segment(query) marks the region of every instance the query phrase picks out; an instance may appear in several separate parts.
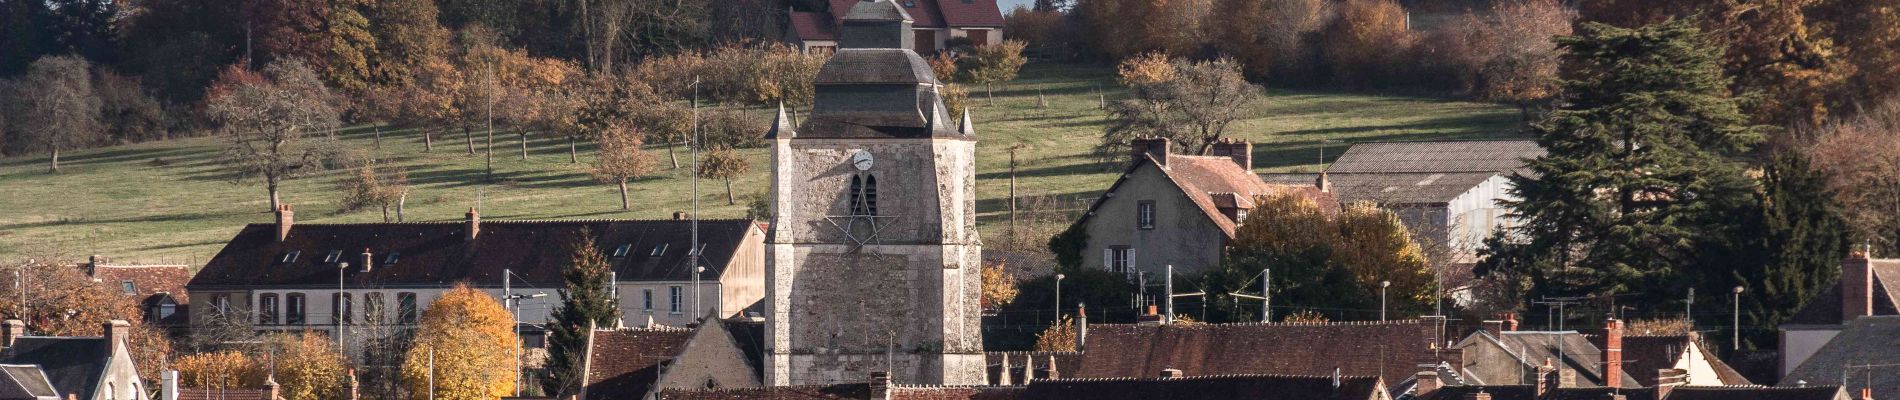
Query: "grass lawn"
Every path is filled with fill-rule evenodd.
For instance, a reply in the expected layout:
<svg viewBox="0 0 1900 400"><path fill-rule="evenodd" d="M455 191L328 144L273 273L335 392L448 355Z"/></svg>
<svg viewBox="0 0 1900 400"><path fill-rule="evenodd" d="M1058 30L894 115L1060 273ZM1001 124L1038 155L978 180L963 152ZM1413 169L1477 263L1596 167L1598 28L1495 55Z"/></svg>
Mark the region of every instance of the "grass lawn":
<svg viewBox="0 0 1900 400"><path fill-rule="evenodd" d="M246 223L270 223L266 194L260 181L234 182L217 163L221 142L214 138L194 138L63 153L61 174L47 174L44 155L0 158L0 260L56 256L76 259L96 253L123 262L203 263ZM455 221L479 201L485 219L662 218L691 207L688 169L666 170L632 184L634 210L621 212L615 187L590 180L582 168L592 159L590 146L582 146L582 164L568 164L565 141L550 137L530 137L530 158L521 161L515 134L496 134L494 179L485 181L480 132L477 155L469 156L459 131L437 136L434 152L424 152L418 131L383 129L380 149L375 149L372 128L356 127L338 134L346 146L407 168L413 185L407 211L408 221ZM1090 154L1105 123L1096 94L1104 92L1111 101L1121 94L1108 67L1031 63L1015 83L997 89L993 106L978 87L971 90L978 135L978 208L985 233L998 234L1006 223L1008 148L1019 143L1018 190L1021 196L1042 195L1085 200L1105 189L1115 176ZM1326 157L1334 157L1353 141L1487 138L1516 136L1516 110L1491 104L1351 93L1269 90L1264 111L1230 128L1234 135L1256 142L1255 164L1260 172L1317 170L1322 140L1330 140ZM374 210L338 214L336 181L344 172L330 171L289 181L282 190L283 199L296 207L298 223L378 222L382 216ZM748 198L768 190L769 160L763 148L742 152L752 164L751 173L733 183L740 198L737 205L726 205L723 182L701 180L700 205L706 217L740 217ZM758 118L769 118L770 109L754 109ZM1038 95L1046 97L1049 107L1037 109ZM664 148L651 148L665 166Z"/></svg>

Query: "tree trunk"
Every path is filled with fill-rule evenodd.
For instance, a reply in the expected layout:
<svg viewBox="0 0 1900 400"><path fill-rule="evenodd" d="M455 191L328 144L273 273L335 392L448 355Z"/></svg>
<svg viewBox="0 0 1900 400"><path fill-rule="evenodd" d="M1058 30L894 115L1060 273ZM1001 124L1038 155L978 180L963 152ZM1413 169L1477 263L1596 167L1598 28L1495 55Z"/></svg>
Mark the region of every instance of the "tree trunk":
<svg viewBox="0 0 1900 400"><path fill-rule="evenodd" d="M726 196L728 200L728 205L736 205L735 197L733 192L732 183L732 179L728 178L724 180L725 182Z"/></svg>
<svg viewBox="0 0 1900 400"><path fill-rule="evenodd" d="M494 141L494 132L491 125L487 130L486 134L485 153L485 179L492 180L493 168L493 161L494 151L493 147Z"/></svg>
<svg viewBox="0 0 1900 400"><path fill-rule="evenodd" d="M674 147L674 140L670 137L667 141L667 150L669 158L671 162L672 169L676 169L681 168Z"/></svg>
<svg viewBox="0 0 1900 400"><path fill-rule="evenodd" d="M373 145L375 149L380 150L381 134L380 136L382 126L380 125L374 128L374 136Z"/></svg>
<svg viewBox="0 0 1900 400"><path fill-rule="evenodd" d="M574 135L569 135L568 138L570 160L570 164L578 164L577 151L577 139Z"/></svg>
<svg viewBox="0 0 1900 400"><path fill-rule="evenodd" d="M988 99L989 106L995 106L993 90L994 92L993 85L987 84L985 85L986 95Z"/></svg>
<svg viewBox="0 0 1900 400"><path fill-rule="evenodd" d="M425 153L433 151L433 145L432 136L434 128L425 127L420 129L424 135L425 149Z"/></svg>
<svg viewBox="0 0 1900 400"><path fill-rule="evenodd" d="M528 142L528 132L525 130L518 130L518 133L520 141L520 156L522 161L527 161L529 149Z"/></svg>
<svg viewBox="0 0 1900 400"><path fill-rule="evenodd" d="M466 148L466 155L475 155L475 146L472 135L472 130L468 125L463 125L462 129L464 132Z"/></svg>
<svg viewBox="0 0 1900 400"><path fill-rule="evenodd" d="M381 207L383 222L387 223L390 222L390 208L389 204L385 203L381 205Z"/></svg>
<svg viewBox="0 0 1900 400"><path fill-rule="evenodd" d="M630 209L630 205L626 180L625 178L618 180L618 184L622 207L623 211Z"/></svg>
<svg viewBox="0 0 1900 400"><path fill-rule="evenodd" d="M403 222L407 194L405 190L399 197L396 204L396 222Z"/></svg>
<svg viewBox="0 0 1900 400"><path fill-rule="evenodd" d="M274 212L280 208L281 203L278 190L277 183L274 178L267 178L267 189L270 205L270 209Z"/></svg>
<svg viewBox="0 0 1900 400"><path fill-rule="evenodd" d="M53 146L50 158L50 163L51 173L59 173L59 156L60 150L58 146Z"/></svg>

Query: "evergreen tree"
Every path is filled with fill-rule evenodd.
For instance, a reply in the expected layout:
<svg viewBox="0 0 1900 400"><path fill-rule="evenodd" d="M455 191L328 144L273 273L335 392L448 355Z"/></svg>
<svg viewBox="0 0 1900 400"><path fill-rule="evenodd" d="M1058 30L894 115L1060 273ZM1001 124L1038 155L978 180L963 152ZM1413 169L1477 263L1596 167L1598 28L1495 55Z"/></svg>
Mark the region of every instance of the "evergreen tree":
<svg viewBox="0 0 1900 400"><path fill-rule="evenodd" d="M1566 55L1564 94L1556 110L1535 127L1539 143L1549 153L1527 163L1531 173L1512 176L1513 194L1522 200L1502 202L1523 224L1493 241L1487 268L1514 268L1532 280L1532 296L1636 294L1644 305L1679 300L1690 283L1729 288L1734 284L1698 271L1708 248L1740 248L1749 234L1727 219L1759 205L1742 156L1761 140L1761 127L1751 126L1729 93L1719 62L1723 50L1710 44L1690 21L1674 21L1630 29L1594 23L1580 25L1577 35L1557 38Z"/></svg>
<svg viewBox="0 0 1900 400"><path fill-rule="evenodd" d="M1705 294L1698 304L1723 304L1732 301L1730 289L1739 283L1748 291L1741 297L1742 325L1755 328L1741 331L1744 346L1773 346L1776 338L1774 327L1784 322L1808 300L1831 285L1838 276L1841 259L1851 246L1845 221L1831 202L1832 193L1825 188L1825 178L1811 168L1803 155L1792 151L1782 151L1775 154L1763 169L1761 204L1753 216L1737 215L1736 236L1749 239L1738 243L1747 247L1710 248L1713 259L1703 263L1705 279L1697 294ZM1720 326L1730 322L1729 310L1701 314L1701 326Z"/></svg>
<svg viewBox="0 0 1900 400"><path fill-rule="evenodd" d="M557 397L565 397L576 392L582 379L581 373L582 361L586 351L589 326L611 327L620 316L610 289L611 267L596 245L590 232L584 229L568 243L572 256L563 273L566 288L559 292L563 302L555 312L550 331L548 365L550 379L544 382L544 392Z"/></svg>

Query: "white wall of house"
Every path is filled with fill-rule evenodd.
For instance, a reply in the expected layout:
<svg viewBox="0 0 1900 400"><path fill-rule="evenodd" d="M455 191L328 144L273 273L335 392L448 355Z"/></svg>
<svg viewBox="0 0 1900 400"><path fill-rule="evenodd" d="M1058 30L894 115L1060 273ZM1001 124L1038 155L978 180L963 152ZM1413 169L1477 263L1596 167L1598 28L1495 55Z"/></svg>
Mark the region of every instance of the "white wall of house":
<svg viewBox="0 0 1900 400"><path fill-rule="evenodd" d="M1506 217L1507 210L1497 205L1498 200L1517 200L1507 192L1511 185L1504 174L1498 174L1469 189L1446 204L1446 220L1440 225L1446 228L1445 240L1458 259L1470 258L1476 250L1483 246L1483 240L1501 228L1508 229L1518 225L1517 221Z"/></svg>
<svg viewBox="0 0 1900 400"><path fill-rule="evenodd" d="M1690 341L1683 357L1679 358L1676 365L1671 368L1687 371L1687 380L1686 385L1693 386L1720 386L1724 385L1709 359L1703 356L1700 342Z"/></svg>
<svg viewBox="0 0 1900 400"><path fill-rule="evenodd" d="M967 28L953 28L949 30L949 37L954 38L971 37L970 31L984 31L985 41L981 43L973 43L977 45L985 45L1000 44L1003 40L1003 29L989 28L965 27Z"/></svg>
<svg viewBox="0 0 1900 400"><path fill-rule="evenodd" d="M627 326L642 326L650 316L656 324L675 326L685 326L706 312L694 313L692 303L694 287L691 281L668 282L664 281L645 282L620 282L617 286L623 324ZM724 291L730 288L715 281L701 281L699 291L700 307L723 316L730 316L749 304L727 304L722 300ZM677 309L672 294L674 290L678 290ZM650 308L647 301L650 294L651 298Z"/></svg>
<svg viewBox="0 0 1900 400"><path fill-rule="evenodd" d="M1831 326L1783 326L1780 331L1781 346L1780 351L1781 358L1779 372L1785 376L1803 363L1841 332L1842 327L1838 325Z"/></svg>

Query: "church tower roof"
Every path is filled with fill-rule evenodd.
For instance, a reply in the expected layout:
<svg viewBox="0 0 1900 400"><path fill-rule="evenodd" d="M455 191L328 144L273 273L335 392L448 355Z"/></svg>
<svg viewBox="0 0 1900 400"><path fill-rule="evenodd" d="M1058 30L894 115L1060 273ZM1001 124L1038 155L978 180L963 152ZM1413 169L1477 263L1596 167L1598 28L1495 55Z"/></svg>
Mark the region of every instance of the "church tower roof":
<svg viewBox="0 0 1900 400"><path fill-rule="evenodd" d="M956 122L948 120L940 94L940 85L928 63L911 48L914 39L910 16L893 0L870 0L856 3L844 17L840 48L821 68L814 81L814 100L811 114L797 130L796 138L929 138L944 137L974 140L974 136L961 134Z"/></svg>

